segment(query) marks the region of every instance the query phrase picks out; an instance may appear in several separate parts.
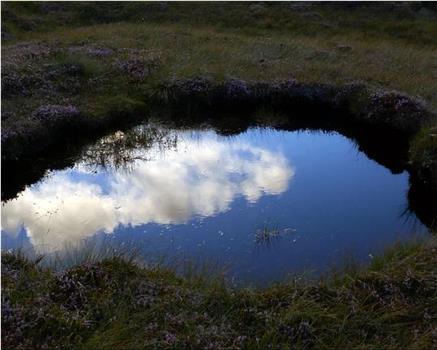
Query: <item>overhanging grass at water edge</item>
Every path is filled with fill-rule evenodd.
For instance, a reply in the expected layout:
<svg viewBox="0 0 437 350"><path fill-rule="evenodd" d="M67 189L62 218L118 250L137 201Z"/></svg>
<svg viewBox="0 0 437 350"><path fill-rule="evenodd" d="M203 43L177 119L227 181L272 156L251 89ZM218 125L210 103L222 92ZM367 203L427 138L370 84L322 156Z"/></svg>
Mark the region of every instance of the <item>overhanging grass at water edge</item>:
<svg viewBox="0 0 437 350"><path fill-rule="evenodd" d="M159 348L180 347L204 348L209 347L252 348L279 347L354 348L406 348L429 349L435 342L437 280L435 276L436 254L435 240L405 245L398 245L381 257L377 257L369 268L338 274L316 282L304 282L298 278L264 289L233 289L218 281L179 278L171 270L142 268L118 257L75 266L59 274L41 267L20 255L5 252L2 256L2 311L3 331L2 340L4 348L49 346L60 346L64 348L102 348L127 347L131 349L149 347Z"/></svg>

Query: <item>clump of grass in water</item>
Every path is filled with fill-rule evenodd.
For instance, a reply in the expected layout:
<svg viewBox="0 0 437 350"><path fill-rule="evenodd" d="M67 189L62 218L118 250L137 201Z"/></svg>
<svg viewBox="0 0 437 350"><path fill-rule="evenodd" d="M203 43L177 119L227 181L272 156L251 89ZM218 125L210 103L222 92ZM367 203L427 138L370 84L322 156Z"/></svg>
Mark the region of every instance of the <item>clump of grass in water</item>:
<svg viewBox="0 0 437 350"><path fill-rule="evenodd" d="M281 232L277 226L273 227L264 226L256 231L255 234L255 243L258 244L268 244L272 243L272 241L277 239L281 236Z"/></svg>
<svg viewBox="0 0 437 350"><path fill-rule="evenodd" d="M151 251L142 251L138 247L139 243L138 240L126 241L115 243L109 238L104 238L100 241L88 240L87 239L73 243L67 243L55 251L48 253L40 253L20 251L11 251L11 254L15 254L21 258L31 261L43 268L52 270L61 273L78 266L93 266L107 260L118 260L150 270L161 270L170 271L176 275L183 278L191 283L225 283L227 272L227 266L206 257L173 257Z"/></svg>
<svg viewBox="0 0 437 350"><path fill-rule="evenodd" d="M293 233L296 232L296 229L290 228L279 229L278 225L274 225L270 227L268 226L270 225L266 225L256 230L255 235L255 240L254 240L256 244L270 244L275 240L280 238L287 234ZM294 239L293 242L295 241Z"/></svg>
<svg viewBox="0 0 437 350"><path fill-rule="evenodd" d="M120 244L114 244L108 239L103 239L102 241L98 242L91 240L84 240L74 243L66 243L61 247L52 252L48 252L37 255L42 267L60 271L66 270L79 265L88 265L95 264L108 259L119 259L130 262L139 262L139 252L135 245L135 242L124 242Z"/></svg>

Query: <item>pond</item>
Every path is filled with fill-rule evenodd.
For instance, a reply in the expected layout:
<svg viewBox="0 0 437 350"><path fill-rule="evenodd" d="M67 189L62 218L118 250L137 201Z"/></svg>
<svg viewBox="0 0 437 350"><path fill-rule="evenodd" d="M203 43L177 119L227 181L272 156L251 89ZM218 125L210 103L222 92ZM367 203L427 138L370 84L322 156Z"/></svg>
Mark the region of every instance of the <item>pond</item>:
<svg viewBox="0 0 437 350"><path fill-rule="evenodd" d="M13 199L4 202L2 208L2 249L19 248L38 253L51 254L84 242L88 245L98 242L117 247L132 246L143 258L219 266L225 270L228 278L236 283L263 285L286 278L290 274L306 272L317 274L342 265L352 257L356 262L366 263L385 248L396 242L427 234L427 230L408 208L407 192L409 187L407 172L393 173L361 152L351 140L335 132L311 131L280 131L270 128L253 127L237 135L222 136L207 128L187 129L167 129L160 126L143 125L126 132L117 131L86 147L71 167L49 172L37 182L28 186Z"/></svg>

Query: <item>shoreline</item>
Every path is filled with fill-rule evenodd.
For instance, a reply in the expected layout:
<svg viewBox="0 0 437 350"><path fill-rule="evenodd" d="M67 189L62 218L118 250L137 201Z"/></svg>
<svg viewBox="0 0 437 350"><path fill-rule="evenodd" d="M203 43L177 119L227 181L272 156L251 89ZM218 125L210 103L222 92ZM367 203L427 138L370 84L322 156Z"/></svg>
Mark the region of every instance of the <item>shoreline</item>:
<svg viewBox="0 0 437 350"><path fill-rule="evenodd" d="M289 115L291 119L297 114L309 114L308 123L311 123L312 115L328 112L329 118L344 119L346 123L389 129L408 138L419 132L421 128L431 124L432 120L436 118L426 107L423 101L400 92L369 88L367 84L357 83L347 84L339 87L327 84L303 84L293 80L287 80L271 82L249 82L234 79L221 82L217 82L202 78L194 78L161 83L142 101L122 98L113 100L107 107L107 111L101 118L82 112L74 105L42 105L35 109L26 119L34 125L29 128L8 127L2 131L2 160L8 161L39 152L44 152L48 149L56 134L61 138L70 133L81 133L87 136L103 132L113 127L127 125L147 119L147 112L162 109L180 109L182 113L193 114L197 111L209 113L230 112L237 113L244 110L251 112L262 109L278 111Z"/></svg>

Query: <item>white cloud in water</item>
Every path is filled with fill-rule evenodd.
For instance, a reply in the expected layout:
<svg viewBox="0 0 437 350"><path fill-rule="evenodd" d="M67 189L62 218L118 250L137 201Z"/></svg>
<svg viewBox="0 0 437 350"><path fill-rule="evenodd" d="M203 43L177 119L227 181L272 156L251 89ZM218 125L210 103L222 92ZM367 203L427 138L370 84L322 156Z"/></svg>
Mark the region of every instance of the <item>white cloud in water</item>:
<svg viewBox="0 0 437 350"><path fill-rule="evenodd" d="M23 225L26 230L32 244L37 247L48 246L52 249L60 248L67 243L75 243L100 231L111 233L119 224L135 226L148 223L169 224L183 223L195 216L207 217L228 210L232 201L239 196L243 196L250 202L255 202L264 194L276 195L286 191L294 172L283 155L239 142L231 143L210 138L200 140L180 140L177 150L168 151L164 154L148 161L136 161L129 171L119 170L112 170L105 190L97 183L74 180L64 172L55 173L37 186L27 189L17 198L6 203L2 209L2 228L7 234L16 235ZM77 172L87 172L85 168L79 165ZM159 154L156 149L149 152Z"/></svg>

